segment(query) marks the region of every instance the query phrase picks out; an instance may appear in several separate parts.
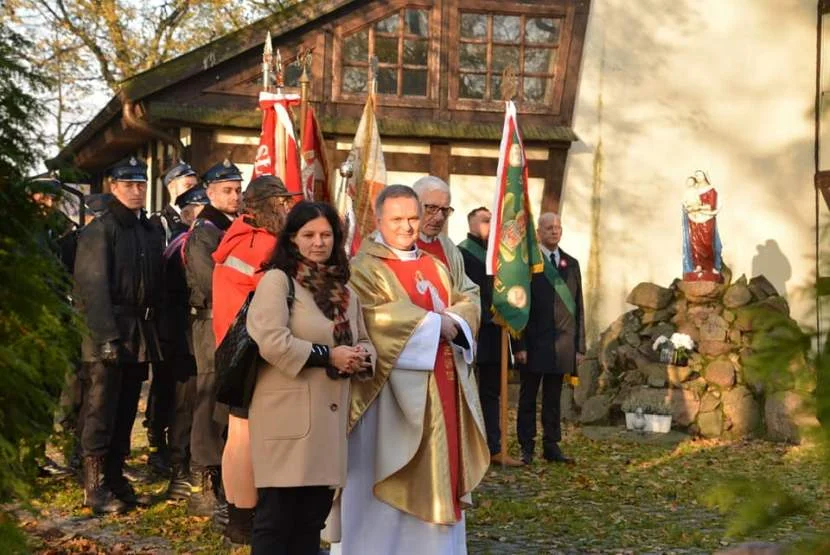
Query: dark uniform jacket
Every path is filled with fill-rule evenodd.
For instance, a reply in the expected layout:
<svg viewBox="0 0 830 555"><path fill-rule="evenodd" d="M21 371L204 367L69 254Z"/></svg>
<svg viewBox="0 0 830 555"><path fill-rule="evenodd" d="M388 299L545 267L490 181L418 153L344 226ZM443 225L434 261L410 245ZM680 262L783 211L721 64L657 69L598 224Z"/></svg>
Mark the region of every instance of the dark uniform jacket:
<svg viewBox="0 0 830 555"><path fill-rule="evenodd" d="M501 328L493 322L491 309L492 301L493 277L486 274L486 264L461 245L458 246L464 261L465 272L469 278L479 286L481 302L481 323L479 331L476 358L477 365L499 365L501 361L500 357L501 349ZM488 244L473 234L468 234L467 239L478 244L486 251Z"/></svg>
<svg viewBox="0 0 830 555"><path fill-rule="evenodd" d="M226 230L230 227L232 220L226 215L209 204L202 211L194 224L190 235L185 244L184 253L187 284L190 290L190 306L200 311L205 311L212 307L212 279L213 269L215 264L212 255L218 246ZM208 315L198 314L197 318L208 319Z"/></svg>
<svg viewBox="0 0 830 555"><path fill-rule="evenodd" d="M189 360L192 353L191 330L189 319L189 292L181 256L180 244L170 244L178 237L188 231L188 226L182 221L178 213L169 205L149 219L165 237L167 247L164 252L163 267L164 280L163 303L165 307L165 318L159 322L159 331L164 359L168 361L188 365L188 373L191 366L196 366ZM186 363L181 359L188 359Z"/></svg>
<svg viewBox="0 0 830 555"><path fill-rule="evenodd" d="M97 361L100 345L114 340L119 343L119 363L140 363L158 361L161 356L156 324L161 308L163 238L156 227L152 226L142 210L139 217L114 198L104 213L83 229L79 236L74 271L76 299L79 312L85 317L90 333L84 340L82 348L83 361Z"/></svg>
<svg viewBox="0 0 830 555"><path fill-rule="evenodd" d="M176 237L182 233L188 231L188 226L182 220L180 215L172 206L168 204L161 210L150 218L150 222L159 227L164 236L166 246Z"/></svg>
<svg viewBox="0 0 830 555"><path fill-rule="evenodd" d="M527 350L527 370L535 373L576 374L575 361L576 353L585 353L584 308L582 295L581 276L578 261L560 249L560 264L558 270L568 287L575 302L576 307L574 316L572 316L543 273L534 274L531 283L531 308L528 324L519 340L514 343L514 352Z"/></svg>

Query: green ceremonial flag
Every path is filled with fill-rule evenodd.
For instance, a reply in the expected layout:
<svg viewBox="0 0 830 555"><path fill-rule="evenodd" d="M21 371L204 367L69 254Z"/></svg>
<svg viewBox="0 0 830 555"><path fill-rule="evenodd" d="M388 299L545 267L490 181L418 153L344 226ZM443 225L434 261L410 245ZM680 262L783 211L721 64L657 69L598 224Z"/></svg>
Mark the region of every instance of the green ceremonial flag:
<svg viewBox="0 0 830 555"><path fill-rule="evenodd" d="M494 276L492 313L496 322L507 327L511 335L516 336L526 327L529 318L531 297L530 288L532 274L544 272L543 256L538 247L528 193L528 175L526 158L516 116L516 108L512 101L507 101L504 128L501 143L497 179L497 186L492 212L495 218L491 226L486 262L488 274Z"/></svg>

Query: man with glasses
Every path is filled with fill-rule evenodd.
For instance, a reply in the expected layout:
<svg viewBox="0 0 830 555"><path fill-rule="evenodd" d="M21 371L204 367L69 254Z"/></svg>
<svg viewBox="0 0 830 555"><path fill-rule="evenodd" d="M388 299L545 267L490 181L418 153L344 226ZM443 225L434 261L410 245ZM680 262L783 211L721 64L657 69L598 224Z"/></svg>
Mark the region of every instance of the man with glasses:
<svg viewBox="0 0 830 555"><path fill-rule="evenodd" d="M142 383L147 377L149 364L161 361L161 352L156 325L157 311L161 308L163 235L149 221L144 210L147 188L147 166L133 157L119 163L108 171L108 180L113 197L104 213L83 229L79 237L74 270L77 305L89 328L82 346L84 392L83 427L81 440L84 458L84 505L92 508L94 514L123 513L132 505L139 504L139 499L123 474L123 464L130 451L130 440Z"/></svg>
<svg viewBox="0 0 830 555"><path fill-rule="evenodd" d="M465 274L464 261L461 253L444 232L449 217L453 214L454 210L450 205L451 199L449 185L440 178L433 176L426 176L417 180L412 187L418 196L423 212L417 246L424 251L432 255L442 262L449 269L454 285L466 295L472 295L479 298L479 287Z"/></svg>

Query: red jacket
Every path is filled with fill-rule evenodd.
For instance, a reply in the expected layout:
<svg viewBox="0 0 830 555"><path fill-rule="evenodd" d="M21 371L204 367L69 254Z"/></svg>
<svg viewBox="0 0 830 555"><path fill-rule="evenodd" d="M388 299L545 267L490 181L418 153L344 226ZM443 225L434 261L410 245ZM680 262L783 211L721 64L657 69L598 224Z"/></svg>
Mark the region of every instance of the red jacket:
<svg viewBox="0 0 830 555"><path fill-rule="evenodd" d="M213 290L213 328L216 339L216 346L220 344L249 293L254 290L264 274L258 270L270 256L277 242L277 238L263 229L254 227L245 221L246 216L240 216L231 224L213 255L215 266L212 278Z"/></svg>

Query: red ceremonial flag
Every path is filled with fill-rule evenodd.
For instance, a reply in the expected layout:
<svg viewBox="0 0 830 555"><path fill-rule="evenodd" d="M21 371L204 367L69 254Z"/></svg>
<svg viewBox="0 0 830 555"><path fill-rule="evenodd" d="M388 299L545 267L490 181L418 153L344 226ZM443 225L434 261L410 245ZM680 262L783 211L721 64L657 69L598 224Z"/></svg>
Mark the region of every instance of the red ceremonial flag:
<svg viewBox="0 0 830 555"><path fill-rule="evenodd" d="M346 192L351 205L345 209L350 237L350 252L353 256L358 250L362 238L368 236L375 228L374 200L386 184L386 168L378 129L374 111L374 96L369 95L360 121L355 136L348 158L352 163L353 174L348 183Z"/></svg>
<svg viewBox="0 0 830 555"><path fill-rule="evenodd" d="M332 202L332 197L329 185L328 174L328 166L325 152L325 145L313 107L309 104L307 108L303 130L302 145L302 179L304 198L322 202Z"/></svg>
<svg viewBox="0 0 830 555"><path fill-rule="evenodd" d="M277 94L264 91L260 93L259 102L263 114L261 136L253 171L253 178L267 174L278 176L284 183L289 192L300 193L302 189L300 176L299 153L292 120L289 110L290 106L298 105L300 101L299 95L293 94Z"/></svg>

